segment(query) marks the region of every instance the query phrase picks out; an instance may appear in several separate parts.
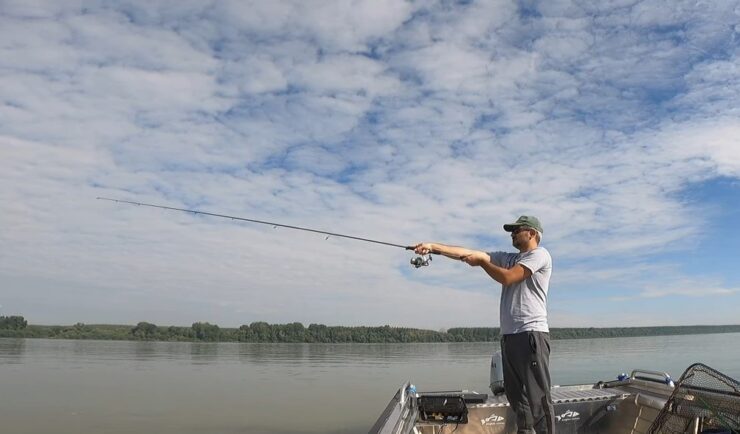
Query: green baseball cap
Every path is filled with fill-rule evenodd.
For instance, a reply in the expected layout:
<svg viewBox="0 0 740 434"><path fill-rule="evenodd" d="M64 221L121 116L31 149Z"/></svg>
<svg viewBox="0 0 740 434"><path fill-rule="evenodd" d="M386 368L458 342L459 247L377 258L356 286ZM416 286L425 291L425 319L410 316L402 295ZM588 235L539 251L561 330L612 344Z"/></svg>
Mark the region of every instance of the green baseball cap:
<svg viewBox="0 0 740 434"><path fill-rule="evenodd" d="M503 226L504 230L508 232L512 232L516 228L522 226L526 226L535 229L541 233L544 233L540 221L536 217L532 216L520 216L515 223L506 224Z"/></svg>

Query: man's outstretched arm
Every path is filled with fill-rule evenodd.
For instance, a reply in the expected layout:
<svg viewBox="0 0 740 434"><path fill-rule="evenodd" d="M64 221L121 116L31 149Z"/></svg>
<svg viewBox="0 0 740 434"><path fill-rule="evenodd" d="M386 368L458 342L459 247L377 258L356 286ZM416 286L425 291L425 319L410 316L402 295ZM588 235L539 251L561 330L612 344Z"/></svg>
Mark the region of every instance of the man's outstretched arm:
<svg viewBox="0 0 740 434"><path fill-rule="evenodd" d="M440 243L418 243L414 249L416 254L428 254L430 253L442 255L450 258L460 260L464 257L469 256L475 253L484 253L462 247L445 245Z"/></svg>
<svg viewBox="0 0 740 434"><path fill-rule="evenodd" d="M455 246L451 246L439 243L418 243L414 249L417 254L427 254L431 253L438 254L454 259L461 260L472 266L479 266L493 279L505 286L520 282L532 275L531 271L521 265L517 264L509 269L498 266L492 263L489 256L486 252Z"/></svg>

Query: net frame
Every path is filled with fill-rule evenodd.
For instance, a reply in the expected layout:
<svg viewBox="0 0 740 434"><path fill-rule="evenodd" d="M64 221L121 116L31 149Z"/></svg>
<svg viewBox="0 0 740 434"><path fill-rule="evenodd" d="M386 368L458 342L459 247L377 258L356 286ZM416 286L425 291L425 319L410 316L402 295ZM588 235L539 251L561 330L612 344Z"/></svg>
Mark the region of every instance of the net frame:
<svg viewBox="0 0 740 434"><path fill-rule="evenodd" d="M721 433L740 434L740 382L706 365L699 363L695 363L688 367L676 384L673 392L663 408L648 430L648 434L680 434L697 432L704 433Z"/></svg>

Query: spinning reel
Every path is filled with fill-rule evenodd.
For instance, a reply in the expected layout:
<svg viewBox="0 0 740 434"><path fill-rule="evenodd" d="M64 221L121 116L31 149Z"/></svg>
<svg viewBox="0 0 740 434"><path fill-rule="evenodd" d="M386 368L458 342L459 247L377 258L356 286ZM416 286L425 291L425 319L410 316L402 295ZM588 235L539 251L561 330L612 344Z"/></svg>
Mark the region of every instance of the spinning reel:
<svg viewBox="0 0 740 434"><path fill-rule="evenodd" d="M422 255L415 257L410 260L410 264L416 268L418 269L419 268L423 266L429 266L432 259L432 258L431 254L425 254L427 255Z"/></svg>

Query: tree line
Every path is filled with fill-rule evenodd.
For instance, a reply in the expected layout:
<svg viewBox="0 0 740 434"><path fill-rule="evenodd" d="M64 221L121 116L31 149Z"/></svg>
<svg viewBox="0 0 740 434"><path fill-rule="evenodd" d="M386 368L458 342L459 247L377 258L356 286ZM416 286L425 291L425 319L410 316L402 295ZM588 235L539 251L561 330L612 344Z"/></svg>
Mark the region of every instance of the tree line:
<svg viewBox="0 0 740 434"><path fill-rule="evenodd" d="M401 343L424 342L491 342L500 340L500 328L485 328L461 327L437 331L411 328L384 326L371 327L367 326L348 327L311 324L307 327L299 322L284 324L270 324L266 322L254 322L235 328L223 328L208 322L195 322L190 327L174 326L160 326L147 322L140 322L134 326L77 323L69 326L29 325L23 316L0 316L0 337L72 339L127 340L229 342L277 343ZM740 332L740 325L697 326L628 327L616 328L550 328L551 339L571 339L699 334Z"/></svg>
<svg viewBox="0 0 740 434"><path fill-rule="evenodd" d="M21 330L26 328L28 324L26 320L25 320L23 316L0 316L0 329L13 330Z"/></svg>

